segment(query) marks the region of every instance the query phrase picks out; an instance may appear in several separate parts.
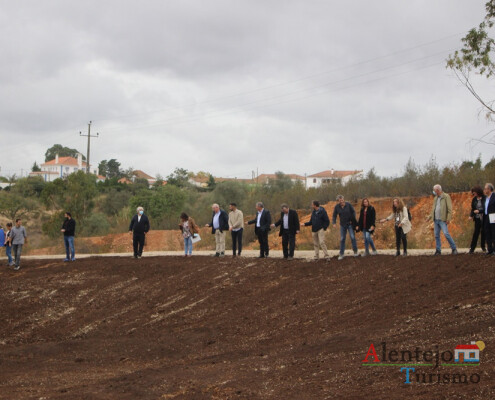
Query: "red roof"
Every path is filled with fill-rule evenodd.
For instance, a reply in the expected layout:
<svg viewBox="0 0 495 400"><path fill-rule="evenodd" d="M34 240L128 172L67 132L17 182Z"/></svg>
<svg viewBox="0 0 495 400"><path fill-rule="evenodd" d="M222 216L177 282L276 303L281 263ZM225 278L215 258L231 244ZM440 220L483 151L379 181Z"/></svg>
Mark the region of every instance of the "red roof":
<svg viewBox="0 0 495 400"><path fill-rule="evenodd" d="M343 177L355 175L362 172L362 170L355 170L351 171L351 170L344 171L330 170L326 170L328 171L323 171L309 176L307 177L314 178L318 178L316 177L325 178L343 178Z"/></svg>
<svg viewBox="0 0 495 400"><path fill-rule="evenodd" d="M50 165L72 165L77 166L79 161L75 158L71 157L58 157L58 162L57 164L56 159L53 159L42 164L41 165L41 166ZM86 166L86 162L82 161L82 166Z"/></svg>
<svg viewBox="0 0 495 400"><path fill-rule="evenodd" d="M454 349L467 350L479 350L479 347L475 344L473 345L459 345Z"/></svg>

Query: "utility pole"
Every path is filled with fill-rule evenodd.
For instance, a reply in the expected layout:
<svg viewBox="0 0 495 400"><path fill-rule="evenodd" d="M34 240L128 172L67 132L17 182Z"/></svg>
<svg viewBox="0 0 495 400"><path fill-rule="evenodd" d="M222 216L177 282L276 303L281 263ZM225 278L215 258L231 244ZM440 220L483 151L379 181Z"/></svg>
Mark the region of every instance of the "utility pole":
<svg viewBox="0 0 495 400"><path fill-rule="evenodd" d="M86 173L89 174L90 172L90 141L91 137L97 138L99 137L99 133L96 133L96 135L91 136L91 127L92 121L90 121L88 125L88 133L87 135L83 135L80 131L80 136L89 138L88 139L87 148L87 161L86 159L87 164Z"/></svg>

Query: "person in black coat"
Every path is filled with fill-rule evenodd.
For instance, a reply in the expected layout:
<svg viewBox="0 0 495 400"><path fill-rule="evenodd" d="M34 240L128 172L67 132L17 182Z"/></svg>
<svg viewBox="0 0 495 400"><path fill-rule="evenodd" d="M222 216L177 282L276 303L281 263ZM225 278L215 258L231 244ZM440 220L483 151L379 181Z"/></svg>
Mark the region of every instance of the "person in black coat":
<svg viewBox="0 0 495 400"><path fill-rule="evenodd" d="M471 210L469 219L474 221L474 230L473 234L469 253L472 254L474 253L480 234L481 234L481 247L483 252L487 251L486 250L485 243L485 232L483 228L483 224L485 204L485 200L486 198L483 193L483 189L479 186L474 186L471 190L473 197L471 205Z"/></svg>
<svg viewBox="0 0 495 400"><path fill-rule="evenodd" d="M293 260L295 247L295 240L296 234L298 234L300 230L300 224L298 215L296 211L288 208L290 207L286 204L282 204L281 208L282 208L280 219L276 223L271 225L272 228L280 226L280 232L279 234L282 238L282 243L284 259Z"/></svg>
<svg viewBox="0 0 495 400"><path fill-rule="evenodd" d="M74 239L76 226L76 222L72 217L70 212L65 212L65 219L62 226L61 231L64 236L64 243L66 251L66 257L63 262L75 261L75 254Z"/></svg>
<svg viewBox="0 0 495 400"><path fill-rule="evenodd" d="M257 212L257 216L252 220L248 221L248 225L255 224L255 234L257 235L260 246L260 254L259 258L264 258L269 256L268 234L270 230L271 222L271 216L269 211L264 209L263 203L259 202L256 205Z"/></svg>
<svg viewBox="0 0 495 400"><path fill-rule="evenodd" d="M204 226L213 228L211 233L215 235L216 249L215 257L223 257L225 254L225 232L229 232L228 215L224 210L220 209L219 205L215 203L212 206L212 219L210 223Z"/></svg>
<svg viewBox="0 0 495 400"><path fill-rule="evenodd" d="M312 235L314 247L314 259L317 260L319 259L319 252L320 248L321 248L326 259L329 260L330 258L326 245L325 240L325 233L328 228L330 223L328 215L325 209L321 207L319 201L313 199L311 206L313 208L310 220L303 225L312 227Z"/></svg>
<svg viewBox="0 0 495 400"><path fill-rule="evenodd" d="M142 256L143 248L145 244L145 236L148 232L150 228L150 224L148 218L144 213L143 207L137 207L137 213L132 219L129 228L129 233L133 233L133 242L134 258L139 258Z"/></svg>
<svg viewBox="0 0 495 400"><path fill-rule="evenodd" d="M373 255L376 255L377 253L373 240L372 236L374 232L375 228L376 218L376 213L374 207L370 205L368 198L363 198L361 208L359 219L357 225L356 231L362 231L364 239L365 251L362 256L366 256L370 255L369 248L371 246Z"/></svg>
<svg viewBox="0 0 495 400"><path fill-rule="evenodd" d="M490 215L492 216L492 220L495 215L495 198L494 187L492 183L487 183L484 188L484 193L486 197L484 204L484 214L483 223L485 234L487 249L487 255L495 255L495 221L493 224L490 220Z"/></svg>

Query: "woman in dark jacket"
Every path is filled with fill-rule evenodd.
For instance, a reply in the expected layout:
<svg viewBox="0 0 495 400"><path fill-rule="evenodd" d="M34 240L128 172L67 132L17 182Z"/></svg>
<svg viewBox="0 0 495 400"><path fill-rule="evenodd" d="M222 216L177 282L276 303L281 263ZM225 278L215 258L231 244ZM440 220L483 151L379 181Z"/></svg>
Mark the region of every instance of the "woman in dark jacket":
<svg viewBox="0 0 495 400"><path fill-rule="evenodd" d="M376 255L377 253L372 237L373 233L375 229L375 223L376 215L374 207L369 204L369 200L365 197L362 201L362 204L358 224L356 231L362 231L364 240L365 252L362 256L366 256L370 255L369 246L371 246L373 255Z"/></svg>
<svg viewBox="0 0 495 400"><path fill-rule="evenodd" d="M483 252L487 251L486 250L485 245L485 236L483 226L483 221L485 209L485 197L482 188L478 186L471 188L471 192L473 196L471 207L471 211L469 219L474 221L474 230L471 244L469 253L472 254L474 253L478 240L481 231L481 247Z"/></svg>

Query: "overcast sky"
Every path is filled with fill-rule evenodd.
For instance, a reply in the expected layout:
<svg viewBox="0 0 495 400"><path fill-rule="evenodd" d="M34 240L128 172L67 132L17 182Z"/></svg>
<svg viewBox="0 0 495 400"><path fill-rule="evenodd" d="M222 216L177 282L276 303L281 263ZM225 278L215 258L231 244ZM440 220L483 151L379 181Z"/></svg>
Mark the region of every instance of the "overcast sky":
<svg viewBox="0 0 495 400"><path fill-rule="evenodd" d="M46 149L56 143L86 152L86 139L79 137L79 131L87 132L87 122L93 120L92 131L101 135L92 141L91 163L114 157L124 166L166 176L176 167L208 171L217 176L247 178L258 168L259 172L314 173L327 169L376 169L380 175L399 175L410 156L420 165L434 155L440 165L471 159L482 153L484 163L492 157L495 146L469 146L468 141L493 129L479 113L479 104L444 66L447 55L459 48L462 35L483 20L485 1L461 0L292 1L243 0L68 1L0 0L0 45L2 56L0 67L0 175L8 175L29 170L34 161L43 162ZM482 94L490 92L487 80L476 80Z"/></svg>

